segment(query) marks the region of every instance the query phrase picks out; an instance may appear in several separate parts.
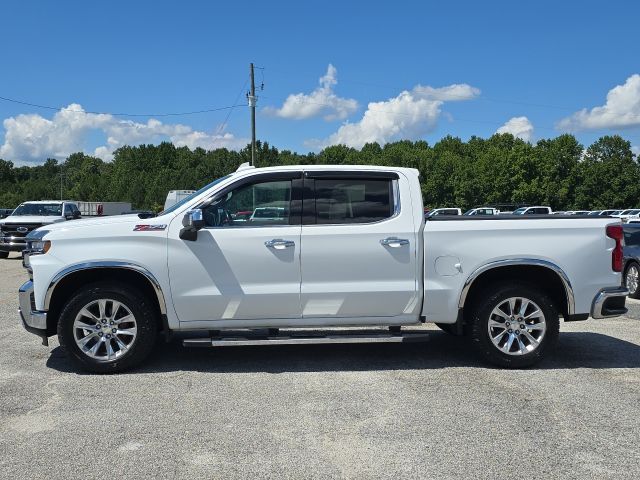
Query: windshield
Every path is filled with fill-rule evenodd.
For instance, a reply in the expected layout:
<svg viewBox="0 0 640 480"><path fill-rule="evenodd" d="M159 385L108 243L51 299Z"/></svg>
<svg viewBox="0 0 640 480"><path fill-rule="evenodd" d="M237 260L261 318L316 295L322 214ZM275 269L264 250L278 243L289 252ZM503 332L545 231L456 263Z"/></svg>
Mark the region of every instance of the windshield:
<svg viewBox="0 0 640 480"><path fill-rule="evenodd" d="M471 209L464 213L464 215L472 215L475 211L475 209Z"/></svg>
<svg viewBox="0 0 640 480"><path fill-rule="evenodd" d="M514 211L513 214L518 215L522 215L527 209L527 207L521 207L523 208L519 208Z"/></svg>
<svg viewBox="0 0 640 480"><path fill-rule="evenodd" d="M206 191L215 185L230 177L232 175L228 175L217 179L201 188L195 192L184 198L172 206L165 210L159 213L158 216L161 216L172 212L189 202L193 199Z"/></svg>
<svg viewBox="0 0 640 480"><path fill-rule="evenodd" d="M62 203L24 203L17 207L11 216L62 216Z"/></svg>

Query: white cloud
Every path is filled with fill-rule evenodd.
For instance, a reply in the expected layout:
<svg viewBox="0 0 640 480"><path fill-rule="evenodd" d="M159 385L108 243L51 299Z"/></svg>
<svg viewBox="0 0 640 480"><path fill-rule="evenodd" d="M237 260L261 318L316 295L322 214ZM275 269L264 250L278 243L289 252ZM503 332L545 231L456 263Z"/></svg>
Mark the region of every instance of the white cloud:
<svg viewBox="0 0 640 480"><path fill-rule="evenodd" d="M95 132L103 133L106 137L106 144L99 146L91 153L105 160L111 160L115 149L125 145L135 145L145 143L155 143L165 140L173 142L176 146L201 147L207 149L224 147L231 148L240 148L247 144L247 139L236 138L231 133L210 133L193 130L190 126L179 124L165 124L156 119L150 119L145 123L119 119L109 114L86 113L80 104L71 104L54 114L53 119L47 119L37 114L23 114L5 119L3 123L5 130L4 142L0 147L0 157L21 163L42 162L48 157L63 158L74 152L84 151L90 135Z"/></svg>
<svg viewBox="0 0 640 480"><path fill-rule="evenodd" d="M410 91L403 91L396 97L383 101L370 103L361 120L355 123L345 123L333 134L323 140L310 140L305 143L310 147L320 148L330 145L342 144L360 149L366 143L377 142L382 144L399 139L419 139L434 128L441 113L441 108L445 101L461 101L473 99L480 94L480 90L465 84L455 84L439 88L418 85Z"/></svg>
<svg viewBox="0 0 640 480"><path fill-rule="evenodd" d="M514 117L508 120L504 125L497 129L496 133L500 134L509 133L516 137L528 142L531 141L533 135L534 129L533 125L526 116L521 116L519 117Z"/></svg>
<svg viewBox="0 0 640 480"><path fill-rule="evenodd" d="M591 129L603 129L636 126L640 125L640 74L634 74L628 78L623 85L618 85L608 92L605 105L592 108L591 110L583 109L561 120L557 126L560 130L573 131Z"/></svg>
<svg viewBox="0 0 640 480"><path fill-rule="evenodd" d="M640 159L640 146L632 146L631 149L632 153L635 154L638 159Z"/></svg>
<svg viewBox="0 0 640 480"><path fill-rule="evenodd" d="M357 110L358 106L357 100L338 97L334 92L333 88L337 83L337 69L329 63L326 74L319 79L319 86L309 94L300 93L288 95L281 108L277 108L269 107L265 108L265 112L271 114L284 118L295 119L305 119L322 115L326 121L330 121L338 119L344 119Z"/></svg>

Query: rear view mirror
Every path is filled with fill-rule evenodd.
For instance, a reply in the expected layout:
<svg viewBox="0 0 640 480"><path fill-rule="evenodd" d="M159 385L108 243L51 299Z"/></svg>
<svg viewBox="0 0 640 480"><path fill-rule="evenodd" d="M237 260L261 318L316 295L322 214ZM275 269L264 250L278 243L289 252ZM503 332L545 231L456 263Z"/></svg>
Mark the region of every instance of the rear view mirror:
<svg viewBox="0 0 640 480"><path fill-rule="evenodd" d="M194 209L187 212L184 216L182 222L183 227L180 232L180 238L184 240L195 241L197 238L197 231L204 227L203 213L201 209Z"/></svg>

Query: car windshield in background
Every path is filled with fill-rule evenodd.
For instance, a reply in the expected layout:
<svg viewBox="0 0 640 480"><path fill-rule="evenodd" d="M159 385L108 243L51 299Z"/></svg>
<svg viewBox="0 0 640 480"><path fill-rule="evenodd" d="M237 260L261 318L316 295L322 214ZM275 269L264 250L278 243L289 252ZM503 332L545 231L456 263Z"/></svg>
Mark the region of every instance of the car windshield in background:
<svg viewBox="0 0 640 480"><path fill-rule="evenodd" d="M206 185L200 189L186 197L181 200L167 209L159 213L158 216L161 216L172 212L179 208L193 199L206 191L210 188L226 179L230 177L230 175L226 175L228 176L221 177Z"/></svg>
<svg viewBox="0 0 640 480"><path fill-rule="evenodd" d="M62 204L58 203L29 203L27 204L23 204L17 207L11 216L62 216Z"/></svg>
<svg viewBox="0 0 640 480"><path fill-rule="evenodd" d="M527 208L528 207L521 207L523 208L519 208L514 211L513 212L514 215L520 215L524 214L524 213Z"/></svg>

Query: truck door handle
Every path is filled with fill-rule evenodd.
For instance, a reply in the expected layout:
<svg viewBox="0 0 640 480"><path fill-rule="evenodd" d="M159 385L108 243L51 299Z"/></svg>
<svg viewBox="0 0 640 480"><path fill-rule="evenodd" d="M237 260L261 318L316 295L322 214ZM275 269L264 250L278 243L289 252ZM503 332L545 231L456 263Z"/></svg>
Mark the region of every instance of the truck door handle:
<svg viewBox="0 0 640 480"><path fill-rule="evenodd" d="M398 248L404 245L408 245L410 243L409 240L405 239L401 239L396 237L390 237L380 240L380 243L384 246L388 246L394 248Z"/></svg>
<svg viewBox="0 0 640 480"><path fill-rule="evenodd" d="M286 248L295 246L295 242L290 240L278 239L273 239L265 242L265 246L269 248L280 249L284 249Z"/></svg>

